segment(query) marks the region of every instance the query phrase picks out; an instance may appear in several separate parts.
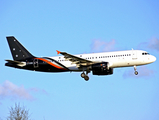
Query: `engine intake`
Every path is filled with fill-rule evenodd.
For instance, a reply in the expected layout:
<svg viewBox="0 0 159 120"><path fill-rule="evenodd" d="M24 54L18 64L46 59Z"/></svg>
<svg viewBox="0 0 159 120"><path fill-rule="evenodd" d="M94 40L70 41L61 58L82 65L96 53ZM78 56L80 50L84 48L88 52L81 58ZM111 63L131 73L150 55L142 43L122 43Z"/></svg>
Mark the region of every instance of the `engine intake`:
<svg viewBox="0 0 159 120"><path fill-rule="evenodd" d="M103 62L101 63L97 63L92 65L92 69L93 75L109 75L113 74L113 68L109 68L108 70L108 62Z"/></svg>

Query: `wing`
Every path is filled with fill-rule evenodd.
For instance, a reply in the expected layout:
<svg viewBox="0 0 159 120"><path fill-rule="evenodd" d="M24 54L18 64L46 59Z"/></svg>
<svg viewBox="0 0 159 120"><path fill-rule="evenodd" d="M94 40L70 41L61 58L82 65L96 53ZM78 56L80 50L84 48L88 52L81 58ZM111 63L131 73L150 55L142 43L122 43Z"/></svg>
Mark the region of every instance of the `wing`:
<svg viewBox="0 0 159 120"><path fill-rule="evenodd" d="M66 60L68 60L72 62L72 64L76 64L78 66L76 67L84 66L88 66L94 64L95 62L81 58L67 53L65 52L61 52L56 50L57 52L57 54L62 54Z"/></svg>

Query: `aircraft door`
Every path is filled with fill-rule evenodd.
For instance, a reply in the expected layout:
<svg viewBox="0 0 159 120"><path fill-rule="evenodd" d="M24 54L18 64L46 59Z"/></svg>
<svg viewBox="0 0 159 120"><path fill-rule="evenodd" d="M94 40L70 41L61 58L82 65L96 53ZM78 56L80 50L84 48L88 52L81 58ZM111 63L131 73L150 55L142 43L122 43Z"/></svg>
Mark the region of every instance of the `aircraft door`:
<svg viewBox="0 0 159 120"><path fill-rule="evenodd" d="M132 58L133 60L137 59L137 52L133 50L132 51Z"/></svg>
<svg viewBox="0 0 159 120"><path fill-rule="evenodd" d="M33 62L33 64L34 68L38 68L39 67L38 64L38 59L34 59Z"/></svg>

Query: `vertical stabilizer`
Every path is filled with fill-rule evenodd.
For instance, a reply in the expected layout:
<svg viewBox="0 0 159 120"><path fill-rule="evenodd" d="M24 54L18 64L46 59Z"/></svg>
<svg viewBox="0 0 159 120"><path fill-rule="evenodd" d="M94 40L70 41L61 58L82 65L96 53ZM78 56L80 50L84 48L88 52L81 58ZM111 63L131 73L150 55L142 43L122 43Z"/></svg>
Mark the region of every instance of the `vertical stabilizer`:
<svg viewBox="0 0 159 120"><path fill-rule="evenodd" d="M35 57L29 52L28 51L28 50L20 44L18 40L13 36L8 36L10 37L6 37L11 51L13 59L16 60L26 60L24 59Z"/></svg>

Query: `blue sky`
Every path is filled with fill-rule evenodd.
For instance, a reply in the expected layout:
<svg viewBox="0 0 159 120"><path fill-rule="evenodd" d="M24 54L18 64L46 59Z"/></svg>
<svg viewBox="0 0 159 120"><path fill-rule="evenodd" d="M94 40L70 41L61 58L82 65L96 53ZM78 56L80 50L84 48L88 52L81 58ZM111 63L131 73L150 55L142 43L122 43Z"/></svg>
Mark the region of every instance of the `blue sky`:
<svg viewBox="0 0 159 120"><path fill-rule="evenodd" d="M8 108L16 103L20 103L30 110L31 116L30 118L34 120L50 120L54 119L59 120L87 120L107 120L155 120L159 119L159 83L158 60L154 63L145 66L137 67L139 75L135 77L133 67L127 68L119 68L114 70L114 74L110 76L94 76L89 73L90 79L87 83L80 77L80 73L44 73L15 69L4 66L5 62L4 59L12 59L10 51L5 37L12 35L16 37L33 55L41 57L42 56L57 56L56 50L64 51L73 54L108 51L121 50L140 49L148 51L158 59L159 55L159 4L157 0L140 0L136 1L132 0L127 1L121 0L120 1L112 0L85 1L83 0L78 1L69 0L53 1L35 0L33 1L29 0L25 1L15 0L0 0L0 36L1 42L0 46L1 50L0 65L0 70L1 74L0 79L0 119L5 119L8 115Z"/></svg>

